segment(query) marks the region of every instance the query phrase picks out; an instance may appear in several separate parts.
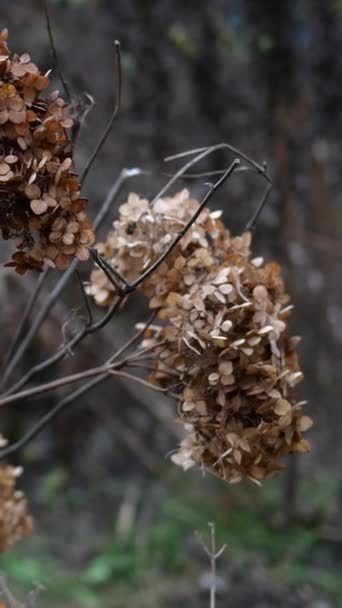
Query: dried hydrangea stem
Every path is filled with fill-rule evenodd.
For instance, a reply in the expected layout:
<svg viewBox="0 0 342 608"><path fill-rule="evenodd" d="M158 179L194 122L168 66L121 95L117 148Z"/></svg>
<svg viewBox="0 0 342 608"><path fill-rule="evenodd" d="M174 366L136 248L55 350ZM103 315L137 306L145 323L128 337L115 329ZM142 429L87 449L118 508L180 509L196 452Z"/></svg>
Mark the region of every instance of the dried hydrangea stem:
<svg viewBox="0 0 342 608"><path fill-rule="evenodd" d="M110 367L106 366L97 367L63 377L19 392L5 397L0 398L0 407L24 400L30 397L34 397L71 384L84 380L93 376L97 376L111 371Z"/></svg>
<svg viewBox="0 0 342 608"><path fill-rule="evenodd" d="M64 273L60 278L46 300L40 311L38 311L27 334L18 347L8 363L7 368L3 376L2 382L4 386L9 378L28 349L47 316L72 276L78 264L78 260L74 260L70 267ZM98 229L102 224L106 217L113 203L128 179L139 175L143 172L138 168L126 169L121 171L117 179L111 188L93 222L94 230ZM63 357L56 353L53 363L58 361ZM43 371L47 367L43 362L38 371ZM77 344L84 336L76 338ZM29 372L28 380L33 374ZM75 346L75 343L68 346ZM24 385L21 380L20 385ZM37 365L34 369L38 369Z"/></svg>
<svg viewBox="0 0 342 608"><path fill-rule="evenodd" d="M19 381L15 384L2 395L3 397L11 395L17 392L31 380L35 376L43 371L45 371L60 361L77 346L78 346L85 337L94 333L101 329L110 321L120 305L122 301L122 298L117 298L103 317L96 322L90 325L86 325L58 351L53 355L30 369L26 374L21 377Z"/></svg>
<svg viewBox="0 0 342 608"><path fill-rule="evenodd" d="M110 189L104 201L94 219L93 224L94 230L97 230L101 226L112 206L117 197L120 193L127 180L131 179L144 174L144 172L141 168L135 167L133 168L125 168L121 170L118 177Z"/></svg>
<svg viewBox="0 0 342 608"><path fill-rule="evenodd" d="M73 384L91 377L106 374L110 374L133 379L160 392L168 393L168 390L158 386L151 384L140 378L137 378L125 372L119 371L115 368L124 366L126 361L121 361L117 363L104 365L73 374L33 387L5 397L0 398L0 407L24 400L30 397L34 397L70 384Z"/></svg>
<svg viewBox="0 0 342 608"><path fill-rule="evenodd" d="M216 183L211 186L201 201L198 208L181 230L177 234L165 250L154 263L153 263L134 281L130 285L130 289L135 289L145 281L152 273L156 271L170 253L189 230L193 224L194 224L211 197L229 178L234 172L240 163L239 159L235 159L225 173Z"/></svg>
<svg viewBox="0 0 342 608"><path fill-rule="evenodd" d="M72 102L71 101L71 94L68 85L61 68L59 59L54 39L51 23L50 15L49 11L48 0L43 0L44 12L45 13L46 25L47 30L50 44L51 51L55 64L56 69L64 90L68 103Z"/></svg>
<svg viewBox="0 0 342 608"><path fill-rule="evenodd" d="M79 388L72 392L57 403L48 413L41 417L39 421L20 439L6 448L0 450L0 460L6 459L9 456L21 450L33 440L51 422L79 397L89 391L100 383L109 378L110 377L107 373L97 377L94 379L89 381Z"/></svg>
<svg viewBox="0 0 342 608"><path fill-rule="evenodd" d="M109 374L105 373L89 381L79 388L71 392L70 394L63 398L46 414L19 440L10 446L0 450L0 459L3 459L25 447L31 441L50 423L61 414L64 410L81 396L85 394L93 388L109 378ZM105 365L109 365L115 363L122 354L140 340L155 318L157 311L153 311L150 317L126 343L121 347L106 361ZM130 361L133 357L127 357L125 361Z"/></svg>
<svg viewBox="0 0 342 608"><path fill-rule="evenodd" d="M216 562L224 552L227 546L224 543L218 550L216 544L216 534L215 523L211 522L208 522L209 529L210 533L210 542L209 546L206 545L202 538L200 534L196 534L201 544L203 549L207 555L210 561L210 572L211 576L210 589L210 608L215 608L216 604L216 585L217 581L216 572Z"/></svg>
<svg viewBox="0 0 342 608"><path fill-rule="evenodd" d="M94 259L96 263L101 269L105 274L110 282L114 285L116 292L120 295L124 295L130 291L132 291L129 284L120 272L119 272L114 268L107 264L106 260L99 253L96 249L91 249L90 252ZM123 282L124 288L119 284Z"/></svg>
<svg viewBox="0 0 342 608"><path fill-rule="evenodd" d="M226 142L221 143L211 147L205 147L189 150L175 155L169 156L164 159L165 162L168 162L186 157L195 154L196 156L206 151L210 154L216 151L221 149L225 149L229 151L239 158L242 159L255 169L259 173L271 184L271 180L267 173L267 166L264 162L262 165L258 163L253 159L239 149L231 145Z"/></svg>
<svg viewBox="0 0 342 608"><path fill-rule="evenodd" d="M3 384L6 384L10 376L17 366L31 344L42 324L61 293L67 284L74 272L78 264L78 260L74 260L66 271L61 277L50 293L40 311L38 311L28 332L23 340L22 340L7 367L6 371L3 376Z"/></svg>
<svg viewBox="0 0 342 608"><path fill-rule="evenodd" d="M55 419L70 405L74 403L79 398L97 386L110 378L111 374L106 372L85 384L78 389L74 391L58 402L56 406L40 419L20 440L6 448L0 450L0 460L5 459L24 448L34 439ZM162 391L155 385L147 382L142 379L132 375L119 372L115 374L120 380L120 377L142 384L147 388L161 392L175 398L167 389ZM158 411L154 411L155 416L165 424L165 419L158 415ZM179 438L179 434L175 433L176 437Z"/></svg>
<svg viewBox="0 0 342 608"><path fill-rule="evenodd" d="M259 217L262 212L262 211L266 204L270 193L272 189L272 184L268 184L262 197L255 211L250 219L246 224L245 229L247 231L253 231L255 228Z"/></svg>
<svg viewBox="0 0 342 608"><path fill-rule="evenodd" d="M254 230L258 219L267 202L270 193L272 189L272 181L267 172L267 163L265 162L261 165L254 160L239 149L225 142L222 143L210 148L200 148L194 149L174 155L165 158L164 161L168 162L183 158L190 155L196 155L195 162L198 162L198 155L207 152L210 154L223 148L233 153L239 158L245 161L252 168L266 180L267 185L263 195L256 209L253 213L251 218L246 224L245 230ZM245 167L241 167L237 170L245 170ZM214 171L209 174L214 175L218 173ZM184 175L184 177L193 177L190 175ZM177 172L173 177L176 178L178 174ZM223 173L225 172L220 170L219 173ZM163 190L161 196L165 193Z"/></svg>
<svg viewBox="0 0 342 608"><path fill-rule="evenodd" d="M93 324L93 314L90 303L89 298L85 290L84 285L79 272L76 268L75 272L80 288L85 308L87 312L87 320L84 327L88 328L92 326Z"/></svg>
<svg viewBox="0 0 342 608"><path fill-rule="evenodd" d="M107 139L110 133L121 106L122 86L122 71L121 60L120 43L117 39L115 42L116 62L116 87L117 89L115 103L112 115L102 135L85 167L80 180L81 186L83 186L89 172L96 159Z"/></svg>
<svg viewBox="0 0 342 608"><path fill-rule="evenodd" d="M48 266L39 276L33 291L30 297L25 309L22 314L19 324L12 342L10 347L2 364L0 376L5 377L2 375L6 373L7 366L11 360L12 356L13 356L21 338L26 325L35 305L49 273L50 269Z"/></svg>
<svg viewBox="0 0 342 608"><path fill-rule="evenodd" d="M158 193L151 201L150 206L153 207L154 203L165 195L179 178L186 174L189 169L200 162L218 150L222 149L227 147L227 144L219 144L217 145L200 149L196 151L181 153L179 157L185 156L191 154L196 153L196 156L185 164L171 177L167 183ZM168 157L164 159L166 163L167 162L178 157L177 156ZM242 158L242 153L237 153L237 157L241 156Z"/></svg>

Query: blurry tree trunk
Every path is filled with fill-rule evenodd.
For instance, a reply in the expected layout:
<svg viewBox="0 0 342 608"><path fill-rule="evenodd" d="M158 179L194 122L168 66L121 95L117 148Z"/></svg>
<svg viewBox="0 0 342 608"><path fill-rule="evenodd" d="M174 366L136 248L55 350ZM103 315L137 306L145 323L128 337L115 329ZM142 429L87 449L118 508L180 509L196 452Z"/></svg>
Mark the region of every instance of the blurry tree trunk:
<svg viewBox="0 0 342 608"><path fill-rule="evenodd" d="M209 131L212 140L207 143L215 143L227 139L227 135L221 127L224 111L224 107L227 101L224 91L220 86L221 82L220 72L221 70L221 59L218 46L220 34L216 11L212 11L212 6L205 0L198 0L198 6L200 10L201 17L198 21L198 39L200 42L197 53L192 62L192 75L195 97L199 110L200 115L203 116L204 124ZM207 165L213 169L219 166L223 166L227 163L225 151L219 151L214 158L208 159Z"/></svg>
<svg viewBox="0 0 342 608"><path fill-rule="evenodd" d="M135 111L138 115L142 112L150 118L150 127L154 127L155 148L161 159L167 154L167 140L168 126L166 120L168 113L168 107L171 101L171 94L169 86L167 63L168 53L163 51L168 41L163 30L160 26L160 21L155 18L155 3L150 0L135 3L141 28L145 35L141 41L141 46L137 55L138 71L141 75L140 86L143 98L138 99L143 106L139 107L135 103Z"/></svg>
<svg viewBox="0 0 342 608"><path fill-rule="evenodd" d="M312 38L313 42L311 51L309 55L313 71L313 82L315 93L315 102L317 113L314 124L326 137L328 133L336 137L341 128L342 91L341 90L342 68L341 54L342 50L341 27L341 20L338 16L337 3L318 0L311 0L310 5L312 16Z"/></svg>
<svg viewBox="0 0 342 608"><path fill-rule="evenodd" d="M275 177L274 182L278 197L279 219L277 241L280 255L283 259L287 257L287 243L296 225L296 215L292 165L296 162L296 147L289 130L290 118L298 101L298 90L296 80L296 72L295 53L293 47L293 32L294 28L293 5L286 0L279 0L276 4L271 0L261 0L257 3L253 0L245 0L246 13L250 28L254 59L259 79L264 84L266 112L270 137L273 144ZM288 460L288 467L283 479L283 519L286 526L291 525L295 512L299 475L297 459L293 457Z"/></svg>

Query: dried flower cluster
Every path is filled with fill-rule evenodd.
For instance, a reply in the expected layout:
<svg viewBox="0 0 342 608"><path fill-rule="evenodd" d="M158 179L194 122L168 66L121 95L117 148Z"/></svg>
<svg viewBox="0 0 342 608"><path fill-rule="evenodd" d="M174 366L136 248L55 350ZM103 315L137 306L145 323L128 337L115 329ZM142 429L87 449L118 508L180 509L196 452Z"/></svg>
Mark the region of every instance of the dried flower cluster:
<svg viewBox="0 0 342 608"><path fill-rule="evenodd" d="M10 54L7 44L7 31L3 30L0 35L0 230L4 239L14 239L17 250L8 266L14 266L18 273L23 273L28 269L41 270L45 260L60 269L65 269L75 255L81 260L87 259L89 246L94 240L92 228L85 212L86 200L81 197L79 185L73 169L72 148L67 131L73 124L68 114L68 107L57 91L44 99L42 93L50 83L48 77L41 74L26 52L22 55Z"/></svg>
<svg viewBox="0 0 342 608"><path fill-rule="evenodd" d="M302 378L296 353L298 338L289 336L288 321L291 309L284 288L280 266L275 263L264 264L262 258L251 259L250 250L251 235L247 233L233 239L219 218L221 213L204 209L194 224L161 265L141 286L150 302L150 307L159 309L160 325L148 329L143 346L155 347L154 371L149 380L178 393L180 400L178 420L184 424L187 434L172 461L186 469L197 463L233 484L246 476L256 482L275 474L283 467L278 459L287 452L307 452L310 448L308 441L301 436L312 424L311 419L302 414L301 403L295 402L294 387ZM127 203L121 206L118 219L106 241L96 246L109 259L110 263L130 280L135 279L163 250L199 207L185 190L172 198L159 199L151 207L147 201L131 193ZM115 289L100 269L94 269L89 290L99 305L107 305L112 301Z"/></svg>
<svg viewBox="0 0 342 608"><path fill-rule="evenodd" d="M118 220L114 222L114 230L109 233L105 242L96 243L97 250L107 258L114 268L118 269L129 281L133 281L154 261L159 257L180 229L182 229L198 208L198 201L189 198L188 190L184 190L174 197L158 199L151 209L148 201L133 193L129 195L127 202L120 207ZM142 290L151 301L151 307L161 307L170 293L186 293L199 271L207 272L216 264L224 261L228 235L219 219L221 212L211 213L208 209L204 209L196 222L153 274L142 285ZM100 269L95 269L91 277L91 286L88 291L94 296L97 304L101 306L107 306L112 303L115 293L115 288Z"/></svg>
<svg viewBox="0 0 342 608"><path fill-rule="evenodd" d="M15 489L17 477L21 474L21 469L10 466L0 466L0 552L2 552L32 531L32 519L27 513L26 502L22 492ZM0 442L1 448L7 442L0 436Z"/></svg>

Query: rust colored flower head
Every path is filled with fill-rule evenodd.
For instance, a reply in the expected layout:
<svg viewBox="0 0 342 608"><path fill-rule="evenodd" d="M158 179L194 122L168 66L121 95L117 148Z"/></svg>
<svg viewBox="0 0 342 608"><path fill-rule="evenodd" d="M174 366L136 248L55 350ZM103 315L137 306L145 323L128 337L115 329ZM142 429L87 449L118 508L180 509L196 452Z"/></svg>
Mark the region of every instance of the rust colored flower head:
<svg viewBox="0 0 342 608"><path fill-rule="evenodd" d="M281 457L288 452L307 452L311 446L302 435L313 423L302 412L302 405L295 397L295 386L302 378L296 351L299 338L290 336L288 323L292 307L285 291L280 266L275 263L264 264L263 258L251 258L251 233L232 238L219 219L219 213L204 209L188 232L154 273L141 286L152 308L158 309L159 324L149 329L143 344L155 353L154 370L149 381L174 392L176 385L180 402L178 421L184 425L186 436L179 449L173 456L173 461L185 469L197 464L232 483L247 477L257 483L274 475L283 468ZM97 246L109 259L111 264L130 280L135 278L160 255L171 239L197 209L199 204L184 191L174 197L157 200L152 206L135 195L130 195L127 203L120 208L119 217L106 242ZM115 290L100 269L92 272L90 291L100 305L109 305Z"/></svg>
<svg viewBox="0 0 342 608"><path fill-rule="evenodd" d="M65 269L75 256L82 260L88 258L88 247L93 243L94 237L90 222L85 212L86 200L80 196L80 188L74 171L71 144L67 130L73 125L68 113L68 107L57 91L48 96L41 95L49 83L48 77L41 74L27 53L20 56L9 52L7 45L7 31L0 32L0 229L3 239L13 239L19 253L14 254L9 266L14 266L20 274L28 269L41 270L45 260L60 269Z"/></svg>
<svg viewBox="0 0 342 608"><path fill-rule="evenodd" d="M22 492L16 489L16 481L21 472L19 468L8 466L0 466L0 552L4 551L31 532L33 527L31 518L27 512L26 502Z"/></svg>

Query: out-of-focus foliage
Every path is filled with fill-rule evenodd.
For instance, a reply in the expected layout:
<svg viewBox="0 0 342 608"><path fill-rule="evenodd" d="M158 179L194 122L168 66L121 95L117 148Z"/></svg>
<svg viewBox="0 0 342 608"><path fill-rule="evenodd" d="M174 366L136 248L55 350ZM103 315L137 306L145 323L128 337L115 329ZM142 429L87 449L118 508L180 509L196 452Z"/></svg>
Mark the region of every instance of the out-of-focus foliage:
<svg viewBox="0 0 342 608"><path fill-rule="evenodd" d="M281 495L279 483L269 481L262 498L255 496L254 504L248 504L243 492L240 496L241 504L235 508L218 487L218 494L204 497L197 482L191 497L182 483L182 498L175 498L173 489L158 498L158 491L149 495L142 502L135 522L123 538L117 533L109 533L100 543L94 539L96 551L83 562L82 567L75 567L70 563L66 569L59 560L52 557L46 541L40 542L34 537L25 545L19 546L5 558L0 558L0 567L4 567L13 584L20 589L26 589L38 580L45 588L41 601L47 604L64 601L92 607L98 605L99 597L104 605L120 606L129 596L134 606L140 606L140 595L158 594L158 577L165 577L165 602L172 598L175 576L179 581L179 589L186 595L197 597L197 581L193 579L193 572L205 568L201 549L194 532L205 532L208 520L214 516L217 538L228 542L227 556L219 572L237 581L240 598L244 597L243 587L251 574L256 577L260 576L267 590L267 583L272 590L272 576L278 585L283 581L303 589L310 584L317 591L329 592L337 601L342 598L342 590L337 563L331 558L328 574L319 564L319 555L326 542L322 537L322 512L312 511L309 517L315 515L311 522L307 515L291 532L284 531L279 524ZM305 484L300 495L318 509L317 496L333 497L334 488L330 488L328 479L319 485ZM153 496L155 510L148 505ZM259 568L265 568L264 574L257 574ZM227 598L233 592L228 585ZM226 510L219 508L222 500Z"/></svg>

